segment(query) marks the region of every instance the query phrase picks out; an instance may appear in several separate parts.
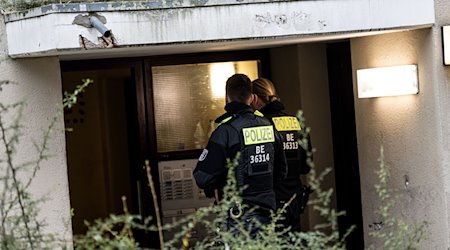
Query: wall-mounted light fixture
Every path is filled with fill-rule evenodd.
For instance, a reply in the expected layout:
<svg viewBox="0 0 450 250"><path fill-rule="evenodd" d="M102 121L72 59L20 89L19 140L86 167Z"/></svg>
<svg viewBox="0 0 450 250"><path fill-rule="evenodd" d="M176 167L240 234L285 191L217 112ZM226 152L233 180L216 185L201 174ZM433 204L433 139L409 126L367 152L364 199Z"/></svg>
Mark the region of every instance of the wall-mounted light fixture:
<svg viewBox="0 0 450 250"><path fill-rule="evenodd" d="M413 94L418 94L418 82L417 65L402 65L400 66L385 67L364 69L357 70L357 76L358 98L364 98L388 96L393 96Z"/></svg>
<svg viewBox="0 0 450 250"><path fill-rule="evenodd" d="M443 57L444 65L450 65L450 26L443 26L442 29L442 39L443 53Z"/></svg>

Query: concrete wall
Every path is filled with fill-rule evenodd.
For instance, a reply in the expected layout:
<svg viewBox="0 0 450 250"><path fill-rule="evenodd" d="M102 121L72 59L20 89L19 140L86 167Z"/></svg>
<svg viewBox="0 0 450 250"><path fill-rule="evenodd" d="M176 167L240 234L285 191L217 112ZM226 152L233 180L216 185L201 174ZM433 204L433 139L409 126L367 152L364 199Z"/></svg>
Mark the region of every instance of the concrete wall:
<svg viewBox="0 0 450 250"><path fill-rule="evenodd" d="M440 161L443 171L443 177L446 181L444 184L445 195L445 199L448 211L450 196L450 182L448 177L450 176L450 141L446 138L450 138L450 115L448 111L450 106L450 66L444 66L440 63L443 62L443 58L441 34L441 26L446 25L450 25L450 2L443 0L435 0L436 24L432 31L433 37L433 53L436 55L434 59L436 63L435 72L435 81L437 86L436 97L438 100L437 114L439 115L440 124L439 133L440 140L439 142L441 146L440 151ZM447 225L450 227L450 216L447 214ZM447 238L450 239L450 229L447 232Z"/></svg>
<svg viewBox="0 0 450 250"><path fill-rule="evenodd" d="M54 57L16 60L7 58L5 30L3 16L0 15L0 80L11 80L18 84L5 87L0 96L1 103L10 103L26 98L28 104L24 111L23 122L24 128L16 159L18 163L33 159L37 156L33 141L40 142L42 138L42 130L49 126L50 119L57 112L56 105L61 104L62 96L60 71L58 58ZM71 240L70 208L65 149L64 127L62 119L58 119L49 146L52 157L43 163L30 188L35 198L41 198L45 196L46 200L41 206L41 217L46 219L47 224L46 231L54 233Z"/></svg>
<svg viewBox="0 0 450 250"><path fill-rule="evenodd" d="M374 186L378 181L375 172L379 167L378 158L380 154L380 146L384 147L385 160L391 175L388 184L400 197L394 209L394 215L408 222L427 220L429 224L427 239L423 244L423 249L445 249L449 248L448 210L444 188L448 178L444 173L445 159L442 148L444 144L448 146L443 133L445 127L441 109L448 107L448 87L443 83L448 81L448 75L435 74L443 69L440 57L438 28L388 34L384 35L360 38L351 40L351 47L353 70L356 120L363 209L363 222L366 246L374 242L367 234L370 230L369 225L380 220L380 216L375 213L376 209L381 205L376 195ZM361 99L357 99L356 74L356 69L397 65L414 64L418 65L420 91L418 95ZM442 90L446 90L445 95Z"/></svg>
<svg viewBox="0 0 450 250"><path fill-rule="evenodd" d="M55 5L38 8L25 12L11 14L7 16L7 25L9 54L14 57L84 54L95 51L105 56L122 51L126 48L130 50L140 48L141 55L157 48L161 54L160 45L179 44L194 44L235 40L248 41L253 44L275 38L281 38L301 40L308 36L318 39L324 35L336 35L336 33L354 33L393 29L431 25L434 21L433 0L422 0L418 1L402 0L391 1L387 0L338 0L292 1L230 1L184 1L153 1L149 3L133 3L123 4L117 3L65 4ZM107 28L112 30L118 47L110 50L102 49L98 38L102 36L96 29L73 24L75 17L94 12L104 16ZM80 42L80 35L89 41L86 51ZM233 44L226 42L225 47ZM96 49L91 43L98 45ZM164 4L176 2L177 4Z"/></svg>

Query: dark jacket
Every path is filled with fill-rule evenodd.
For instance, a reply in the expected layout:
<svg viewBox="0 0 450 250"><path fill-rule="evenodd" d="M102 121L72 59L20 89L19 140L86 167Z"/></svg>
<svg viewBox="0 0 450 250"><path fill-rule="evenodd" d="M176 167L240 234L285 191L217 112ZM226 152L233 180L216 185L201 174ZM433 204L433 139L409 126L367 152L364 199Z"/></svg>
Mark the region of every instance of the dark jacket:
<svg viewBox="0 0 450 250"><path fill-rule="evenodd" d="M306 151L298 144L299 136L298 130L290 128L288 123L284 131L279 131L283 138L283 145L288 165L288 171L287 178L281 182L277 181L274 183L277 200L286 201L290 199L295 194L300 192L302 184L300 179L300 175L309 173L310 167L307 163L307 158ZM297 117L284 113L284 105L278 101L273 101L262 108L260 111L273 125L277 121L281 122L281 128L284 125L282 119L290 120L288 119L293 119L297 120ZM308 137L309 147L311 150L311 145Z"/></svg>
<svg viewBox="0 0 450 250"><path fill-rule="evenodd" d="M227 173L226 158L233 159L239 151L240 153L239 165L235 169L235 174L238 187L247 186L243 191L242 196L244 203L257 206L268 209L275 209L275 194L273 188L273 184L274 180L280 180L285 178L287 170L286 161L282 147L282 139L280 134L274 129L272 124L265 119L255 114L251 107L242 103L232 102L225 106L226 113L215 120L221 124L218 127L212 134L207 145L199 159L193 174L198 186L204 190L207 197L214 197L214 190L222 190L226 182Z"/></svg>

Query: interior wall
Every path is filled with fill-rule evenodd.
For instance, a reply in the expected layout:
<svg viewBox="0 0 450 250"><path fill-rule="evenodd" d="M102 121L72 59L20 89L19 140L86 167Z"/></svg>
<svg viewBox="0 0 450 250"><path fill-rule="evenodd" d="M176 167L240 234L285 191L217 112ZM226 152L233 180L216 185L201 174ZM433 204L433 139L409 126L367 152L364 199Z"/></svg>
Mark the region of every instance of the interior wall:
<svg viewBox="0 0 450 250"><path fill-rule="evenodd" d="M309 44L299 44L297 53L299 60L300 90L301 88L300 98L307 124L311 127L311 138L313 146L316 150L314 154L314 163L318 175L327 168L331 168L331 171L324 179L322 188L325 190L330 189L336 190L335 184L334 163L330 104L329 89L327 67L326 44L315 43ZM320 217L319 213L310 207L310 223L313 225L325 222L325 220ZM335 193L332 194L331 207L336 208L336 198Z"/></svg>
<svg viewBox="0 0 450 250"><path fill-rule="evenodd" d="M444 178L440 152L441 143L440 130L440 121L438 109L439 85L435 78L435 68L440 66L440 62L435 56L432 29L420 30L352 39L351 46L355 102L355 109L362 194L363 218L366 246L376 242L367 234L372 230L369 226L380 222L380 217L375 210L381 205L375 191L374 185L379 182L375 172L379 167L380 146L383 146L385 159L390 175L388 183L390 189L395 190L399 197L393 212L395 216L404 220L408 223L425 220L429 223L427 235L428 239L424 241L421 248L426 249L448 249L448 228L446 219L448 211L445 201L444 186ZM357 98L356 69L398 65L403 64L418 64L420 93L416 95L362 99Z"/></svg>
<svg viewBox="0 0 450 250"><path fill-rule="evenodd" d="M18 164L31 160L35 160L38 155L33 143L40 143L43 139L43 132L49 125L52 117L59 113L58 107L62 104L61 80L59 62L57 57L12 60L7 55L6 37L3 16L0 14L0 80L9 80L16 83L5 87L0 93L0 99L2 103L12 103L25 99L27 103L23 113L23 135L20 139L16 160ZM43 228L44 231L54 234L58 238L65 239L70 243L72 238L69 194L65 150L64 124L61 116L56 121L49 143L49 159L42 162L41 166L29 189L34 198L39 199L44 198L44 202L39 205L40 210L39 217L45 220L46 224Z"/></svg>
<svg viewBox="0 0 450 250"><path fill-rule="evenodd" d="M133 211L131 192L132 187L130 175L131 171L129 151L131 147L130 142L129 134L131 118L126 107L135 105L130 100L126 99L127 86L135 83L130 80L130 69L124 70L114 70L114 73L110 74L112 77L103 80L102 85L102 106L103 120L104 138L106 142L103 156L107 161L108 171L109 203L109 207L108 212L119 214L123 213L123 204L120 196L125 196L127 199L127 204L129 211Z"/></svg>
<svg viewBox="0 0 450 250"><path fill-rule="evenodd" d="M65 125L72 130L66 133L71 202L74 209L73 230L75 234L85 233L84 220L92 221L98 218L107 217L110 213L121 214L123 210L121 195L127 196L128 200L127 204L131 209L131 192L128 144L128 134L125 91L125 87L130 78L130 70L115 69L111 70L64 72L62 77L64 89L69 91L75 88L85 78L91 78L93 82L78 100L78 104L68 112L65 113Z"/></svg>
<svg viewBox="0 0 450 250"><path fill-rule="evenodd" d="M295 114L302 106L300 95L301 92L300 87L299 60L297 53L298 53L297 46L296 45L270 49L270 53L272 80L276 87L277 92L286 109L287 113Z"/></svg>
<svg viewBox="0 0 450 250"><path fill-rule="evenodd" d="M73 225L74 233L78 234L83 232L84 224L84 220L91 221L96 218L106 216L107 212L106 180L107 173L103 167L105 164L103 155L100 121L100 106L96 104L96 100L100 99L100 88L97 77L93 73L89 74L85 72L78 72L70 74L63 73L63 78L64 87L66 91L73 89L80 83L82 79L87 77L95 81L78 101L83 103L83 105L75 106L69 114L66 111L65 118L65 122L70 131L66 132L67 144L67 151L71 199L71 205L74 210Z"/></svg>
<svg viewBox="0 0 450 250"><path fill-rule="evenodd" d="M272 80L276 86L279 95L286 108L287 113L295 114L299 109L303 110L307 125L311 128L311 138L313 146L317 151L314 154L314 161L316 169L318 173L329 167L333 168L333 156L331 126L331 119L327 73L327 68L326 49L325 44L316 44L302 44L291 46L271 49ZM302 218L302 227L307 228L324 221L319 214L309 206ZM335 189L334 176L334 172L331 172L323 182L323 187ZM336 208L335 201L335 195L332 196L332 206Z"/></svg>

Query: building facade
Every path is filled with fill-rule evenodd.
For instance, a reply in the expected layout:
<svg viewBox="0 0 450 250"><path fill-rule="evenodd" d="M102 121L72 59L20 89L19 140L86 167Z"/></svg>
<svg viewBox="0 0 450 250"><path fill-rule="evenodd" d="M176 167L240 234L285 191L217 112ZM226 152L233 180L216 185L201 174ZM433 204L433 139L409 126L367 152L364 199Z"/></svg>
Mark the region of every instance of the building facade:
<svg viewBox="0 0 450 250"><path fill-rule="evenodd" d="M149 158L159 181L160 198L166 218L196 210L191 201L208 202L199 198L197 188L189 186L189 176L174 177L178 170L189 170L211 128L208 120L200 120L206 113L209 119L221 112L223 101L212 85L212 76L243 71L254 78L259 75L273 79L289 112L302 109L310 127L314 146L317 150L314 158L317 168L333 167L332 173L324 185L337 189L333 203L340 210L346 210L348 215L340 221L342 225L356 224L358 228L350 240L353 249L359 249L374 243L369 234L381 220L375 212L380 205L374 188L381 145L391 174L389 186L401 196L394 213L408 222L428 220L428 237L422 244L423 249L446 249L450 248L449 211L447 205L450 198L449 155L450 118L447 111L450 104L450 76L448 67L443 64L442 26L450 24L450 4L443 0L394 1L374 0L269 1L265 0L211 1L163 1L118 3L55 4L22 12L1 15L0 30L0 80L9 80L19 83L4 89L1 102L27 97L24 121L31 126L24 133L31 138L41 137L40 127L45 127L61 101L63 92L74 88L82 78L90 77L95 82L80 100L80 106L66 113L58 122L58 128L73 127L74 133L55 133L51 143L53 157L44 163L31 188L37 196L48 195L50 199L42 206L43 216L48 219L48 231L72 233L63 221L70 220L70 208L74 207L73 231L83 231L81 216L90 219L120 210L120 195L127 195L135 213L148 210L145 179L142 170L143 161ZM419 91L416 95L369 98L358 98L357 69L417 64ZM310 209L304 216L304 227L314 225L320 218ZM32 144L25 141L19 153L24 159L33 152ZM174 182L184 193L178 198ZM101 24L94 26L93 15Z"/></svg>

